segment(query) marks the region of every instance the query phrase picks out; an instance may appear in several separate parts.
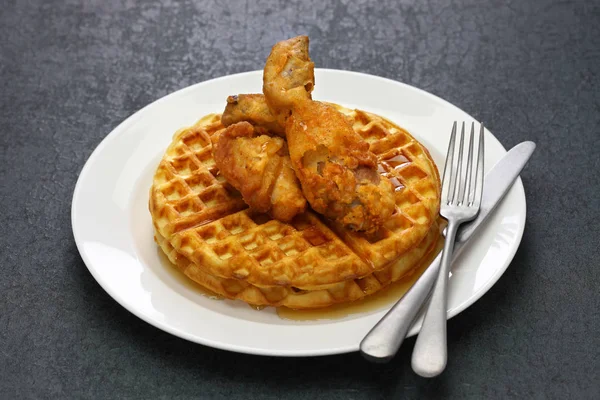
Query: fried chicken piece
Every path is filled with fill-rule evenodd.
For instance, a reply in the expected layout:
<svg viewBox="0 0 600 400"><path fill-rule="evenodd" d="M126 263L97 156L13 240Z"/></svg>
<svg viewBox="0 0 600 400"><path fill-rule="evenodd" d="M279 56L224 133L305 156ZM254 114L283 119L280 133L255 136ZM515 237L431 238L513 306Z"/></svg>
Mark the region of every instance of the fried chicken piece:
<svg viewBox="0 0 600 400"><path fill-rule="evenodd" d="M353 230L374 232L392 215L395 205L392 184L378 173L376 156L369 150L369 145L353 129L346 117L331 106L312 100L310 93L314 86L314 65L310 59L308 51L308 38L304 35L275 44L266 62L263 78L263 89L267 104L280 123L285 120L285 129L292 165L301 184L303 193L314 210Z"/></svg>
<svg viewBox="0 0 600 400"><path fill-rule="evenodd" d="M294 103L300 100L310 100L312 91L314 87L314 65L309 56L308 50L309 40L307 36L299 36L276 43L273 47L265 65L263 77L263 92L266 98L267 104L283 127Z"/></svg>
<svg viewBox="0 0 600 400"><path fill-rule="evenodd" d="M280 124L272 113L267 104L263 94L240 94L238 95L227 97L227 104L221 117L221 121L224 126L228 126L245 120L255 126L259 131L262 129L266 130L266 133L274 134L285 137L285 133L284 126Z"/></svg>
<svg viewBox="0 0 600 400"><path fill-rule="evenodd" d="M303 192L313 209L329 218L333 219L352 230L373 232L387 220L394 211L395 203L392 184L377 172L377 158L369 149L369 145L355 132L346 117L331 106L316 101L304 100L295 105L286 125L286 132L292 165L301 183Z"/></svg>
<svg viewBox="0 0 600 400"><path fill-rule="evenodd" d="M214 146L213 151L216 164L220 171L229 183L241 192L244 200L251 208L264 213L268 213L277 220L287 222L306 209L306 201L302 194L298 180L292 168L285 141L281 138L264 135L255 136L256 132L255 128L248 122L240 122L229 126L220 134Z"/></svg>

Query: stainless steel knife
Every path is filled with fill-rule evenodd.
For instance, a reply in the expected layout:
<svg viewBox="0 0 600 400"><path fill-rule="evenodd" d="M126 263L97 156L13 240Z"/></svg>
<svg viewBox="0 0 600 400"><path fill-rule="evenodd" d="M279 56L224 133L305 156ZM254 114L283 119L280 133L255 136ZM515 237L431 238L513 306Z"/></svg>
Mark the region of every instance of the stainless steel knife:
<svg viewBox="0 0 600 400"><path fill-rule="evenodd" d="M360 351L368 360L376 362L386 362L392 359L398 350L422 307L428 298L437 277L440 265L441 255L440 253L423 274L411 288L372 329L365 337L360 344ZM532 154L536 146L534 142L526 141L515 146L496 164L484 178L484 190L479 213L476 219L469 223L462 226L457 235L453 259L455 261L470 238L482 224L501 201L513 184Z"/></svg>

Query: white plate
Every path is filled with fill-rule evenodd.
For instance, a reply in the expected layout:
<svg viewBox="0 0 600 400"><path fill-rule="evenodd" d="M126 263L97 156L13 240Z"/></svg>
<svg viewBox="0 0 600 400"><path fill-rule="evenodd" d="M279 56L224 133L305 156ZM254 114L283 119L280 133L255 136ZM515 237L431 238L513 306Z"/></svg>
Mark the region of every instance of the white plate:
<svg viewBox="0 0 600 400"><path fill-rule="evenodd" d="M81 172L74 193L72 207L72 227L79 252L92 275L113 298L132 313L160 329L191 341L218 348L245 353L282 356L324 355L356 351L362 338L390 306L333 320L295 321L281 319L272 308L257 311L238 301L213 300L200 293L171 267L165 267L164 259L153 241L152 223L148 209L148 195L155 169L175 130L192 124L204 114L223 111L227 95L261 92L262 70L218 78L197 84L169 95L147 106L130 117L110 133L94 151ZM318 69L316 73L315 99L363 109L385 116L408 130L429 149L441 170L453 120L471 121L472 117L451 104L429 93L391 80L359 73ZM526 214L523 184L518 180L454 269L449 286L448 317L452 317L480 298L499 278L512 260L522 237ZM486 170L490 169L507 151L490 132L486 132ZM415 335L421 324L417 322L410 333Z"/></svg>

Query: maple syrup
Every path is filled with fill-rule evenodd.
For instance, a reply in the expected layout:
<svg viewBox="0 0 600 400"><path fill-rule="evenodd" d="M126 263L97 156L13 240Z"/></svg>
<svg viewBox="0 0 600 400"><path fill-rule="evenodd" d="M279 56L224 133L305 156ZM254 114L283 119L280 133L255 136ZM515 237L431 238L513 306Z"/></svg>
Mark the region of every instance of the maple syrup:
<svg viewBox="0 0 600 400"><path fill-rule="evenodd" d="M388 158L383 159L378 165L378 172L383 176L389 179L393 186L395 192L399 192L405 187L392 171L402 168L405 165L411 161L402 154L398 153Z"/></svg>
<svg viewBox="0 0 600 400"><path fill-rule="evenodd" d="M389 180L390 182L393 186L394 187L394 191L397 192L401 191L405 186L401 183L399 179L395 177L390 177Z"/></svg>
<svg viewBox="0 0 600 400"><path fill-rule="evenodd" d="M398 169L402 167L404 165L410 162L408 158L401 154L398 154L393 157L383 160L382 163L393 169Z"/></svg>

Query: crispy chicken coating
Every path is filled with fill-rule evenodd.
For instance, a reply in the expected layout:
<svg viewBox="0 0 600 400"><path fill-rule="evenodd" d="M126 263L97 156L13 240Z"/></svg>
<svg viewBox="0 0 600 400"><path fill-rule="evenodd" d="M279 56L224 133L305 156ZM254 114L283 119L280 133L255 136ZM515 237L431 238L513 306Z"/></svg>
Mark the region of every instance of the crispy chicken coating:
<svg viewBox="0 0 600 400"><path fill-rule="evenodd" d="M310 100L312 91L314 87L314 64L310 59L308 51L309 40L307 36L300 36L279 42L274 45L265 65L263 79L263 92L269 107L283 127L294 103L300 100Z"/></svg>
<svg viewBox="0 0 600 400"><path fill-rule="evenodd" d="M331 106L316 101L301 101L295 105L286 125L286 132L292 164L301 183L304 195L314 210L336 221L353 230L362 231L374 231L390 217L395 207L392 184L377 172L377 160L375 155L369 151L369 146L353 129L346 117Z"/></svg>
<svg viewBox="0 0 600 400"><path fill-rule="evenodd" d="M264 135L256 135L256 129L248 122L240 122L229 126L219 135L213 149L216 164L222 174L231 185L241 192L244 200L251 208L261 212L268 213L274 218L287 223L295 216L306 209L306 201L301 191L299 183L292 168L285 141L281 138Z"/></svg>
<svg viewBox="0 0 600 400"><path fill-rule="evenodd" d="M280 124L272 113L267 104L263 94L240 94L238 95L227 97L227 104L221 117L221 121L224 126L228 126L242 121L246 121L254 125L257 130L265 129L267 133L274 134L285 137L285 133L284 126Z"/></svg>
<svg viewBox="0 0 600 400"><path fill-rule="evenodd" d="M369 145L353 129L346 117L331 106L312 100L310 94L314 86L314 65L310 59L308 51L308 37L300 36L275 44L266 62L263 78L263 89L267 104L280 123L285 122L285 129L292 165L301 184L303 193L314 210L353 230L371 232L377 230L393 213L395 205L392 184L378 173L376 156L369 150Z"/></svg>

